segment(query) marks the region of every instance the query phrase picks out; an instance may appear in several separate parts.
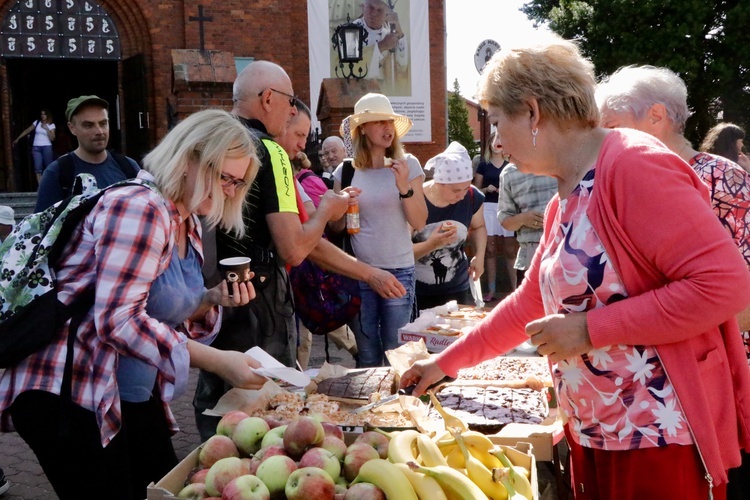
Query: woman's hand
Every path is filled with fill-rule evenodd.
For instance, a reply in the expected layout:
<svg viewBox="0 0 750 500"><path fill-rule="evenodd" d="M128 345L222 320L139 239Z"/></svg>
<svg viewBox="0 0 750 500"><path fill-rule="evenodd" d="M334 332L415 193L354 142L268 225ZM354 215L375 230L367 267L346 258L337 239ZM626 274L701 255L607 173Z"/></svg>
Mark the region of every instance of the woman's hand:
<svg viewBox="0 0 750 500"><path fill-rule="evenodd" d="M498 192L498 188L495 186L490 184L484 188L484 192L487 193L493 193Z"/></svg>
<svg viewBox="0 0 750 500"><path fill-rule="evenodd" d="M449 246L457 241L457 227L453 226L443 229L443 225L441 224L434 229L427 240L429 247L435 250Z"/></svg>
<svg viewBox="0 0 750 500"><path fill-rule="evenodd" d="M217 362L209 369L236 388L255 390L260 389L268 380L268 379L253 372L252 369L260 367L260 363L250 356L244 353L236 351L218 351Z"/></svg>
<svg viewBox="0 0 750 500"><path fill-rule="evenodd" d="M548 356L550 360L554 363L581 355L590 351L594 348L589 337L587 326L586 313L572 313L568 314L555 314L530 322L526 327L526 332L530 337L531 344L536 346L539 354Z"/></svg>
<svg viewBox="0 0 750 500"><path fill-rule="evenodd" d="M225 279L216 286L206 292L209 294L209 300L212 304L227 307L235 307L245 305L256 297L256 293L254 287L250 281L241 283L235 282L231 283L232 292L231 297L229 293L229 284ZM251 280L255 274L251 272Z"/></svg>
<svg viewBox="0 0 750 500"><path fill-rule="evenodd" d="M411 187L409 181L409 168L406 159L393 159L390 168L394 175L396 186L399 192L403 194L408 192Z"/></svg>
<svg viewBox="0 0 750 500"><path fill-rule="evenodd" d="M412 394L413 396L418 397L424 394L429 386L437 382L446 376L434 360L434 357L416 362L401 376L399 387L402 388L416 384L416 387Z"/></svg>
<svg viewBox="0 0 750 500"><path fill-rule="evenodd" d="M470 259L469 273L470 279L474 281L479 279L483 275L484 269L484 259L479 259L475 256Z"/></svg>

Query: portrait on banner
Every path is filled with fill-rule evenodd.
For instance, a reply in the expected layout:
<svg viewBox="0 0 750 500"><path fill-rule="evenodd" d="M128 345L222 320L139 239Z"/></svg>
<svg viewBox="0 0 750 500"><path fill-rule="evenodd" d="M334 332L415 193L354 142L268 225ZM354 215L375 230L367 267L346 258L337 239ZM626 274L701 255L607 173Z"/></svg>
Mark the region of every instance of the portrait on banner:
<svg viewBox="0 0 750 500"><path fill-rule="evenodd" d="M353 71L356 75L365 74L364 78L378 81L382 93L391 96L412 96L410 38L410 0L328 0L329 12L329 34L332 39L337 27L347 23L347 15L351 22L361 26L367 34L366 41L363 45L363 60L354 65ZM341 76L338 53L331 47L331 77Z"/></svg>

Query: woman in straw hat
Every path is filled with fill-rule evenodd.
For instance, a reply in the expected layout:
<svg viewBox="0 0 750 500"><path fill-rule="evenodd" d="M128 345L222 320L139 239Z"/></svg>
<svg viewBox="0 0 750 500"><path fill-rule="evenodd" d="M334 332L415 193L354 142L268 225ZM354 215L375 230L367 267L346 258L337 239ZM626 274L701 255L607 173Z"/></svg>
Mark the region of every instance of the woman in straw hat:
<svg viewBox="0 0 750 500"><path fill-rule="evenodd" d="M353 175L347 189L359 204L360 232L351 236L352 249L359 260L376 267L388 270L399 279L406 291L405 295L382 298L365 283L361 282L362 305L359 320L352 325L358 345L358 367L381 366L386 364L385 351L398 347L398 329L409 322L412 313L415 286L414 265L410 228L418 230L424 227L428 215L422 188L424 176L420 163L414 156L405 153L401 140L413 124L408 117L394 113L391 104L385 95L369 93L356 102L353 114L348 117L353 145ZM338 192L342 187L342 179L347 180L350 174L347 161L334 170L334 190ZM343 230L343 223L337 229Z"/></svg>
<svg viewBox="0 0 750 500"><path fill-rule="evenodd" d="M487 234L482 208L485 197L478 188L472 186L472 164L467 149L457 142L452 142L445 151L430 159L425 166L425 171L432 171L434 177L423 185L428 211L427 224L424 229L415 232L413 239L416 262L416 285L417 305L419 309L428 309L455 299L459 304L474 304L469 280L478 280L483 273ZM463 248L469 240L475 251L474 256L469 260Z"/></svg>
<svg viewBox="0 0 750 500"><path fill-rule="evenodd" d="M740 465L740 447L750 451L750 372L735 315L750 303L750 276L732 238L719 222L709 204L708 190L685 161L652 136L627 128L609 130L599 127L600 116L594 95L596 83L593 66L572 42L555 37L546 43L502 50L494 55L483 72L477 96L511 161L521 172L554 177L559 184L542 220L543 236L522 283L475 328L432 359L417 362L400 377L402 386L418 383L413 395L420 396L431 383L505 352L528 339L548 359L570 452L572 482L576 499L677 499L726 498L727 470ZM664 481L679 470L679 481Z"/></svg>

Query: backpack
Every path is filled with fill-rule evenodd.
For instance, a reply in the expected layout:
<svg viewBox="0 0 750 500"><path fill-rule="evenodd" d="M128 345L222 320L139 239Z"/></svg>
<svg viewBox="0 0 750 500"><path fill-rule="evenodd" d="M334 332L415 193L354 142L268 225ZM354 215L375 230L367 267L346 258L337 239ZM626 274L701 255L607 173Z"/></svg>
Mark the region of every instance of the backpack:
<svg viewBox="0 0 750 500"><path fill-rule="evenodd" d="M289 273L291 286L295 302L295 311L304 325L315 335L323 335L347 324L355 318L359 312L361 301L358 281L334 272L325 270L310 260L306 259L299 265L291 268Z"/></svg>
<svg viewBox="0 0 750 500"><path fill-rule="evenodd" d="M68 307L57 299L56 270L60 256L75 229L107 190L121 186L137 184L156 190L152 183L140 181L125 181L97 190L95 178L88 174L81 174L76 180L75 191L82 193L67 198L41 212L32 214L23 219L0 246L0 368L12 367L49 343L68 319L73 320L69 329L67 370L72 367L72 346L76 329L94 303L94 292L93 287L75 298Z"/></svg>
<svg viewBox="0 0 750 500"><path fill-rule="evenodd" d="M71 153L60 156L57 160L59 168L59 181L62 192L63 198L70 196L72 192L75 176L74 169L74 165ZM136 177L138 173L126 156L111 150L107 150L116 162L118 166L128 180Z"/></svg>

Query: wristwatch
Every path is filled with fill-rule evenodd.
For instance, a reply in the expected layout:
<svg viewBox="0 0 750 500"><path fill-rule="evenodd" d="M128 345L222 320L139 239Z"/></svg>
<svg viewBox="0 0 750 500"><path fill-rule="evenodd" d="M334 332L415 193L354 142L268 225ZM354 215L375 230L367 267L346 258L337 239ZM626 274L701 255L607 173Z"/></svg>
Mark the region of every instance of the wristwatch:
<svg viewBox="0 0 750 500"><path fill-rule="evenodd" d="M413 196L414 192L413 188L409 188L409 190L404 194L403 194L399 192L399 195L400 199L404 199L409 198Z"/></svg>

